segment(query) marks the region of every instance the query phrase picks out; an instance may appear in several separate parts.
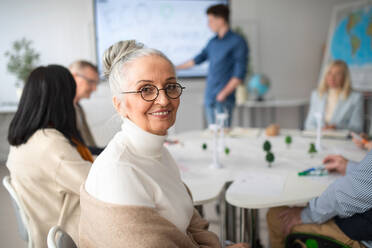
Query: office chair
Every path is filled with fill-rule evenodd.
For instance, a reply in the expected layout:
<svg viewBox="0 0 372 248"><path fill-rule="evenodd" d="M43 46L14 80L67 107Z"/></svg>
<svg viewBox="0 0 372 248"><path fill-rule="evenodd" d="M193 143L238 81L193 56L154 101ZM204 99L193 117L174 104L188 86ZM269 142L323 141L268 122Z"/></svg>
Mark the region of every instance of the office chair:
<svg viewBox="0 0 372 248"><path fill-rule="evenodd" d="M33 242L31 236L28 220L28 219L20 200L17 195L13 187L10 182L10 180L11 180L9 176L5 176L3 179L3 184L6 189L11 197L11 201L13 206L15 210L19 234L24 241L28 242L28 247L31 248L33 247Z"/></svg>
<svg viewBox="0 0 372 248"><path fill-rule="evenodd" d="M333 239L329 237L323 235L307 233L292 233L287 236L285 243L285 248L304 248L302 247L311 248L351 248L339 241Z"/></svg>
<svg viewBox="0 0 372 248"><path fill-rule="evenodd" d="M62 229L58 226L53 226L49 231L47 239L48 248L77 248L76 244L75 243L72 239L68 233L67 233Z"/></svg>

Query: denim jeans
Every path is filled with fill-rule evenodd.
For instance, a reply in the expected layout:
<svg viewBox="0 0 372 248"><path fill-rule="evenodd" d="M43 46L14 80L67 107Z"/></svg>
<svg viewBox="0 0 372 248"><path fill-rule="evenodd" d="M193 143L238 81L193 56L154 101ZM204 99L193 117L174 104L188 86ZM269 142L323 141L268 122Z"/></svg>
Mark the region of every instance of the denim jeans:
<svg viewBox="0 0 372 248"><path fill-rule="evenodd" d="M235 104L231 102L227 102L225 101L223 102L217 102L210 104L206 104L205 107L205 111L206 117L208 124L215 124L216 122L216 113L227 113L228 115L228 117L224 124L225 127L231 127L231 125L233 110L235 106Z"/></svg>

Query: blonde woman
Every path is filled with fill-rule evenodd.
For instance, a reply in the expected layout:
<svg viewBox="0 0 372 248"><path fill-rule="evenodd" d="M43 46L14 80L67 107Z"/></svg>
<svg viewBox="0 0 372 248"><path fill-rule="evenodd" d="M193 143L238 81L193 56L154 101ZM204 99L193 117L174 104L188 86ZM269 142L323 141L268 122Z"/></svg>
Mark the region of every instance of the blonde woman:
<svg viewBox="0 0 372 248"><path fill-rule="evenodd" d="M352 90L350 74L347 64L343 61L339 60L335 60L329 65L324 74L317 90L312 93L309 112L305 122L305 129L315 129L317 125L316 118L316 113L321 113L323 116L323 129L347 129L359 133L362 131L363 125L363 117L364 113L363 106L363 98L361 94Z"/></svg>
<svg viewBox="0 0 372 248"><path fill-rule="evenodd" d="M217 236L213 233L208 231L208 222L201 218L194 209L192 200L184 184L182 183L177 165L168 151L163 145L169 128L175 123L177 111L180 101L180 97L184 88L177 80L174 67L168 58L157 50L147 48L133 40L118 42L105 51L103 64L113 95L113 103L117 112L123 119L122 129L113 138L105 149L97 158L81 191L81 203L82 213L80 221L80 240L79 247L129 247L134 248L191 247L221 247ZM238 245L234 247L247 247Z"/></svg>

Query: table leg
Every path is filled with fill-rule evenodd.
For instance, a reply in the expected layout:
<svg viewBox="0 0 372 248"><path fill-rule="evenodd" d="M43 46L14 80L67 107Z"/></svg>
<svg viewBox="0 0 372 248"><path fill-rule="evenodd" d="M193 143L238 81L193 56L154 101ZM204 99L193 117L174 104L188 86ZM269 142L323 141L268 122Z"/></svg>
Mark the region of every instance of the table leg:
<svg viewBox="0 0 372 248"><path fill-rule="evenodd" d="M224 234L225 234L224 238L233 242L237 242L236 233L236 207L231 205L225 201L224 202L224 206L225 210L224 211L225 215L223 220L221 216L221 222L224 222L225 230ZM224 196L226 191L230 185L231 185L232 181L225 183L224 191L222 193L223 197ZM222 209L221 212L222 214Z"/></svg>
<svg viewBox="0 0 372 248"><path fill-rule="evenodd" d="M250 226L250 244L252 248L255 248L256 244L256 238L257 240L256 233L256 217L257 213L255 209L251 209L250 212L250 221L251 219Z"/></svg>
<svg viewBox="0 0 372 248"><path fill-rule="evenodd" d="M206 115L205 108L203 104L202 106L202 115L203 125L203 129L209 128L208 127L208 125Z"/></svg>
<svg viewBox="0 0 372 248"><path fill-rule="evenodd" d="M271 107L271 121L270 125L272 123L276 123L276 107Z"/></svg>
<svg viewBox="0 0 372 248"><path fill-rule="evenodd" d="M250 127L255 127L256 119L255 113L255 109L256 108L252 107L250 109Z"/></svg>
<svg viewBox="0 0 372 248"><path fill-rule="evenodd" d="M226 202L225 207L226 207L225 212L226 212L225 219L226 238L228 240L235 242L237 241L236 234L236 207L231 205Z"/></svg>
<svg viewBox="0 0 372 248"><path fill-rule="evenodd" d="M225 214L226 204L225 197L226 185L225 185L221 193L219 200L219 206L220 212L219 210L220 222L220 240L221 244L224 244L225 239L226 241L225 222L225 218L226 212Z"/></svg>
<svg viewBox="0 0 372 248"><path fill-rule="evenodd" d="M299 128L300 130L304 130L305 113L305 105L301 105L300 107L299 105Z"/></svg>
<svg viewBox="0 0 372 248"><path fill-rule="evenodd" d="M246 237L248 232L247 231L247 224L248 210L244 208L240 208L240 242L244 242L246 241Z"/></svg>
<svg viewBox="0 0 372 248"><path fill-rule="evenodd" d="M262 247L260 244L258 237L258 210L256 209L250 209L240 208L240 242L245 242L249 240L249 243L251 248L255 248Z"/></svg>
<svg viewBox="0 0 372 248"><path fill-rule="evenodd" d="M243 127L244 117L244 106L242 105L237 107L238 111L238 125L241 127Z"/></svg>

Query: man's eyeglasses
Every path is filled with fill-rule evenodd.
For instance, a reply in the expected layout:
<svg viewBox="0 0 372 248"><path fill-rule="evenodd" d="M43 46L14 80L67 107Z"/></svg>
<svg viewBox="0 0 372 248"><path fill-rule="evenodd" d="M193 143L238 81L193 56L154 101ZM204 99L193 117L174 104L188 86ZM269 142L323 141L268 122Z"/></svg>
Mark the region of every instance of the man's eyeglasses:
<svg viewBox="0 0 372 248"><path fill-rule="evenodd" d="M99 82L98 80L92 79L89 78L81 74L76 73L75 75L82 78L88 82L90 84L98 84Z"/></svg>
<svg viewBox="0 0 372 248"><path fill-rule="evenodd" d="M156 100L159 94L159 90L164 90L167 97L171 99L176 99L180 97L182 93L182 91L186 88L177 83L168 83L164 88L160 89L159 89L155 86L150 84L144 85L141 89L137 91L133 91L121 92L121 94L136 93L140 93L142 98L146 101L150 102Z"/></svg>

